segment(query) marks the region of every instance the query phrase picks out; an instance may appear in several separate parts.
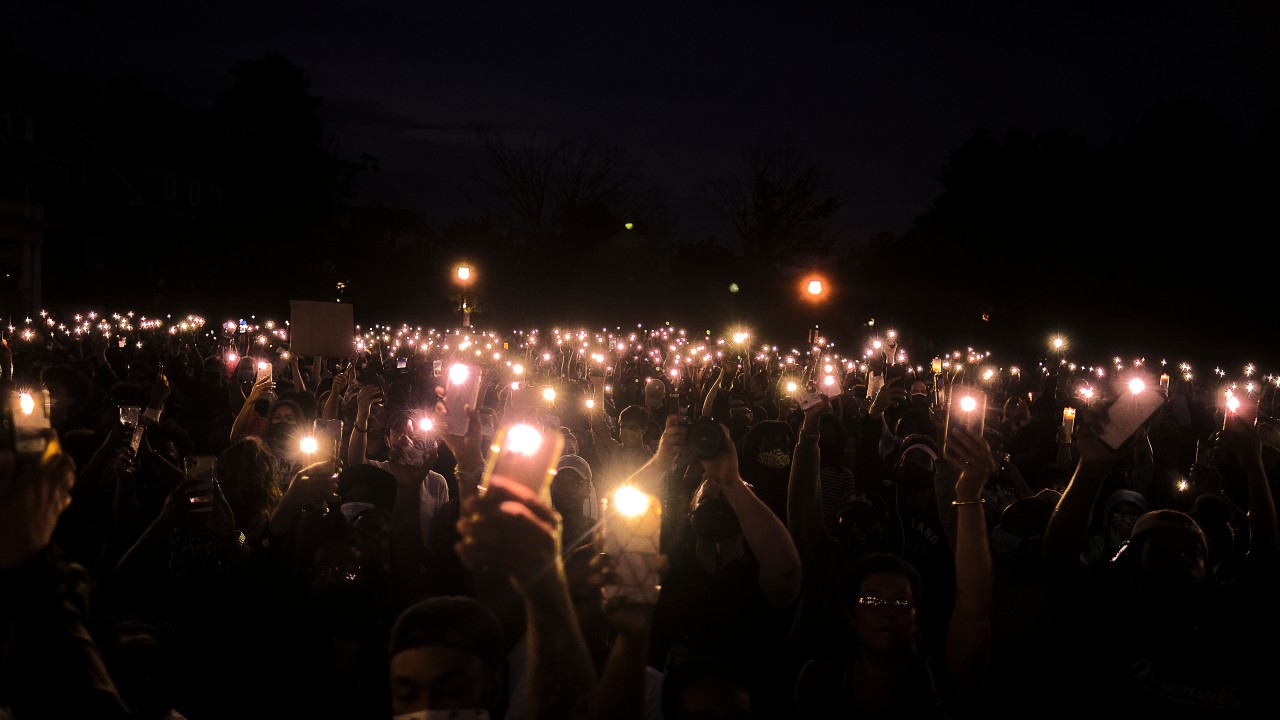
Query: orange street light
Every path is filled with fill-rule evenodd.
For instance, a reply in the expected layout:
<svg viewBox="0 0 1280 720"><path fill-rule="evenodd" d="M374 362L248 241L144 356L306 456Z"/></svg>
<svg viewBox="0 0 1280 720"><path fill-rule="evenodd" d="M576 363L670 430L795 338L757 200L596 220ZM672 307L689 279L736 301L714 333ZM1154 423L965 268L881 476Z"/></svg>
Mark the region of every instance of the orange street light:
<svg viewBox="0 0 1280 720"><path fill-rule="evenodd" d="M455 277L461 288L461 301L462 321L463 327L470 327L470 314L471 310L467 302L466 293L467 288L474 278L474 273L472 268L466 264L461 264L456 267Z"/></svg>
<svg viewBox="0 0 1280 720"><path fill-rule="evenodd" d="M818 302L825 299L829 291L829 287L826 281L821 277L817 275L805 277L801 283L801 294L807 300L813 302Z"/></svg>

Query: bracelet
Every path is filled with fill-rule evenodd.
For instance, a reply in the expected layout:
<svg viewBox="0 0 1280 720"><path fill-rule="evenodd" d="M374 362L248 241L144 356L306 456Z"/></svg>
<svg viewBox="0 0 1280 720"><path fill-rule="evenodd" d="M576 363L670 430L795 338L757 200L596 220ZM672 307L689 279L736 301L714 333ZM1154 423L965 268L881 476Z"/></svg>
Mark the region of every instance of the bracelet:
<svg viewBox="0 0 1280 720"><path fill-rule="evenodd" d="M353 423L353 430L363 433L367 433L368 429L367 425L363 428Z"/></svg>
<svg viewBox="0 0 1280 720"><path fill-rule="evenodd" d="M980 498L976 500L963 501L957 500L953 500L951 504L954 506L972 505L976 505L985 504L986 501L985 498Z"/></svg>
<svg viewBox="0 0 1280 720"><path fill-rule="evenodd" d="M455 465L454 471L456 479L469 482L473 482L477 484L483 479L484 471L484 467L471 470L463 470L460 465Z"/></svg>

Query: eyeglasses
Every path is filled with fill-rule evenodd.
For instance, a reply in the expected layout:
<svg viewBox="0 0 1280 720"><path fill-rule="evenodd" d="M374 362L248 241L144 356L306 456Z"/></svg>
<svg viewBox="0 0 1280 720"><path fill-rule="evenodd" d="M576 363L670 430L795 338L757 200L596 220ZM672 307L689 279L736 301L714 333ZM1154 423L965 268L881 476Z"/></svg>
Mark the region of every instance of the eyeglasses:
<svg viewBox="0 0 1280 720"><path fill-rule="evenodd" d="M914 603L910 600L888 600L872 596L861 596L857 598L857 603L862 606L874 609L886 608L895 612L904 612L913 608Z"/></svg>

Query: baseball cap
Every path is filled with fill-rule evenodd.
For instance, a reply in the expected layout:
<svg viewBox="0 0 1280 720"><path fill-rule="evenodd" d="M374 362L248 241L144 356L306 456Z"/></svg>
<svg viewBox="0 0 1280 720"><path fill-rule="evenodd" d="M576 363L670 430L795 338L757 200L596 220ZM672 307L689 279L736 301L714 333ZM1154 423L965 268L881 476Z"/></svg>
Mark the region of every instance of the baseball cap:
<svg viewBox="0 0 1280 720"><path fill-rule="evenodd" d="M590 465L583 457L573 454L562 455L556 466L556 471L567 469L575 471L584 479L588 481L592 481L592 471Z"/></svg>
<svg viewBox="0 0 1280 720"><path fill-rule="evenodd" d="M475 599L464 596L435 596L421 601L405 609L397 618L390 633L389 656L393 657L400 652L417 647L445 646L473 654L489 665L499 665L506 659L504 630L500 621L494 613Z"/></svg>

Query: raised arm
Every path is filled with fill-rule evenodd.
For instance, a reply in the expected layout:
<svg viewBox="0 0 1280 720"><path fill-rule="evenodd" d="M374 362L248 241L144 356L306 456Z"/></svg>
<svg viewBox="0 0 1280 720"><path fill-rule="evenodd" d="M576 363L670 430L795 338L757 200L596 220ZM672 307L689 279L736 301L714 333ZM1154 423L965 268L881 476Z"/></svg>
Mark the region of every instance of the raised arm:
<svg viewBox="0 0 1280 720"><path fill-rule="evenodd" d="M830 402L825 400L805 412L796 446L793 453L788 488L787 513L787 527L802 558L815 545L822 528L820 462L820 453L818 445L821 415L829 410Z"/></svg>
<svg viewBox="0 0 1280 720"><path fill-rule="evenodd" d="M759 586L765 598L776 608L784 608L797 598L801 585L801 570L799 554L786 527L773 511L753 493L739 474L736 451L728 428L722 424L721 429L724 435L724 449L719 455L702 461L708 479L716 483L738 518L745 540L759 562Z"/></svg>
<svg viewBox="0 0 1280 720"><path fill-rule="evenodd" d="M291 354L288 360L288 364L291 372L291 376L295 390L302 392L308 392L309 390L306 386L302 375L300 371L299 356Z"/></svg>
<svg viewBox="0 0 1280 720"><path fill-rule="evenodd" d="M685 450L687 439L688 425L678 413L672 413L667 416L663 433L659 440L658 448L649 460L629 477L626 482L660 498L663 491L663 482L666 475L674 469L680 457Z"/></svg>
<svg viewBox="0 0 1280 720"><path fill-rule="evenodd" d="M366 463L367 437L371 408L375 402L381 401L382 397L381 389L376 385L365 385L360 387L357 396L357 409L348 443L348 465L357 465Z"/></svg>
<svg viewBox="0 0 1280 720"><path fill-rule="evenodd" d="M1083 565L1082 553L1089 533L1093 509L1098 500L1103 483L1121 453L1110 448L1098 436L1100 427L1095 420L1076 424L1076 437L1080 457L1074 473L1049 520L1042 543L1044 560L1050 582L1059 582L1068 578Z"/></svg>
<svg viewBox="0 0 1280 720"><path fill-rule="evenodd" d="M1248 556L1250 564L1257 568L1274 568L1277 559L1280 555L1280 533L1277 529L1277 514L1263 460L1261 439L1257 426L1231 421L1220 435L1220 444L1225 450L1235 453L1245 471L1248 494L1248 510L1247 514L1249 543Z"/></svg>
<svg viewBox="0 0 1280 720"><path fill-rule="evenodd" d="M519 496L502 485L490 485L485 495L472 497L464 504L458 526L461 539L454 547L465 565L474 570L490 570L505 574L524 600L528 657L528 717L534 720L588 718L597 682L596 670L578 626L571 601L561 553L560 518L551 507L533 498Z"/></svg>
<svg viewBox="0 0 1280 720"><path fill-rule="evenodd" d="M327 397L321 413L321 419L340 419L342 399L348 386L349 369L335 374Z"/></svg>
<svg viewBox="0 0 1280 720"><path fill-rule="evenodd" d="M273 381L267 376L262 376L255 382L249 394L245 399L238 412L231 429L230 440L233 445L248 436L251 419L255 404L262 395L274 387Z"/></svg>
<svg viewBox="0 0 1280 720"><path fill-rule="evenodd" d="M948 671L958 692L969 698L978 696L982 689L990 659L992 640L991 610L994 574L982 496L983 488L996 466L991 450L983 438L960 426L951 430L945 461L960 467L955 486L956 533L955 544L956 592L952 615L947 628L946 653Z"/></svg>

